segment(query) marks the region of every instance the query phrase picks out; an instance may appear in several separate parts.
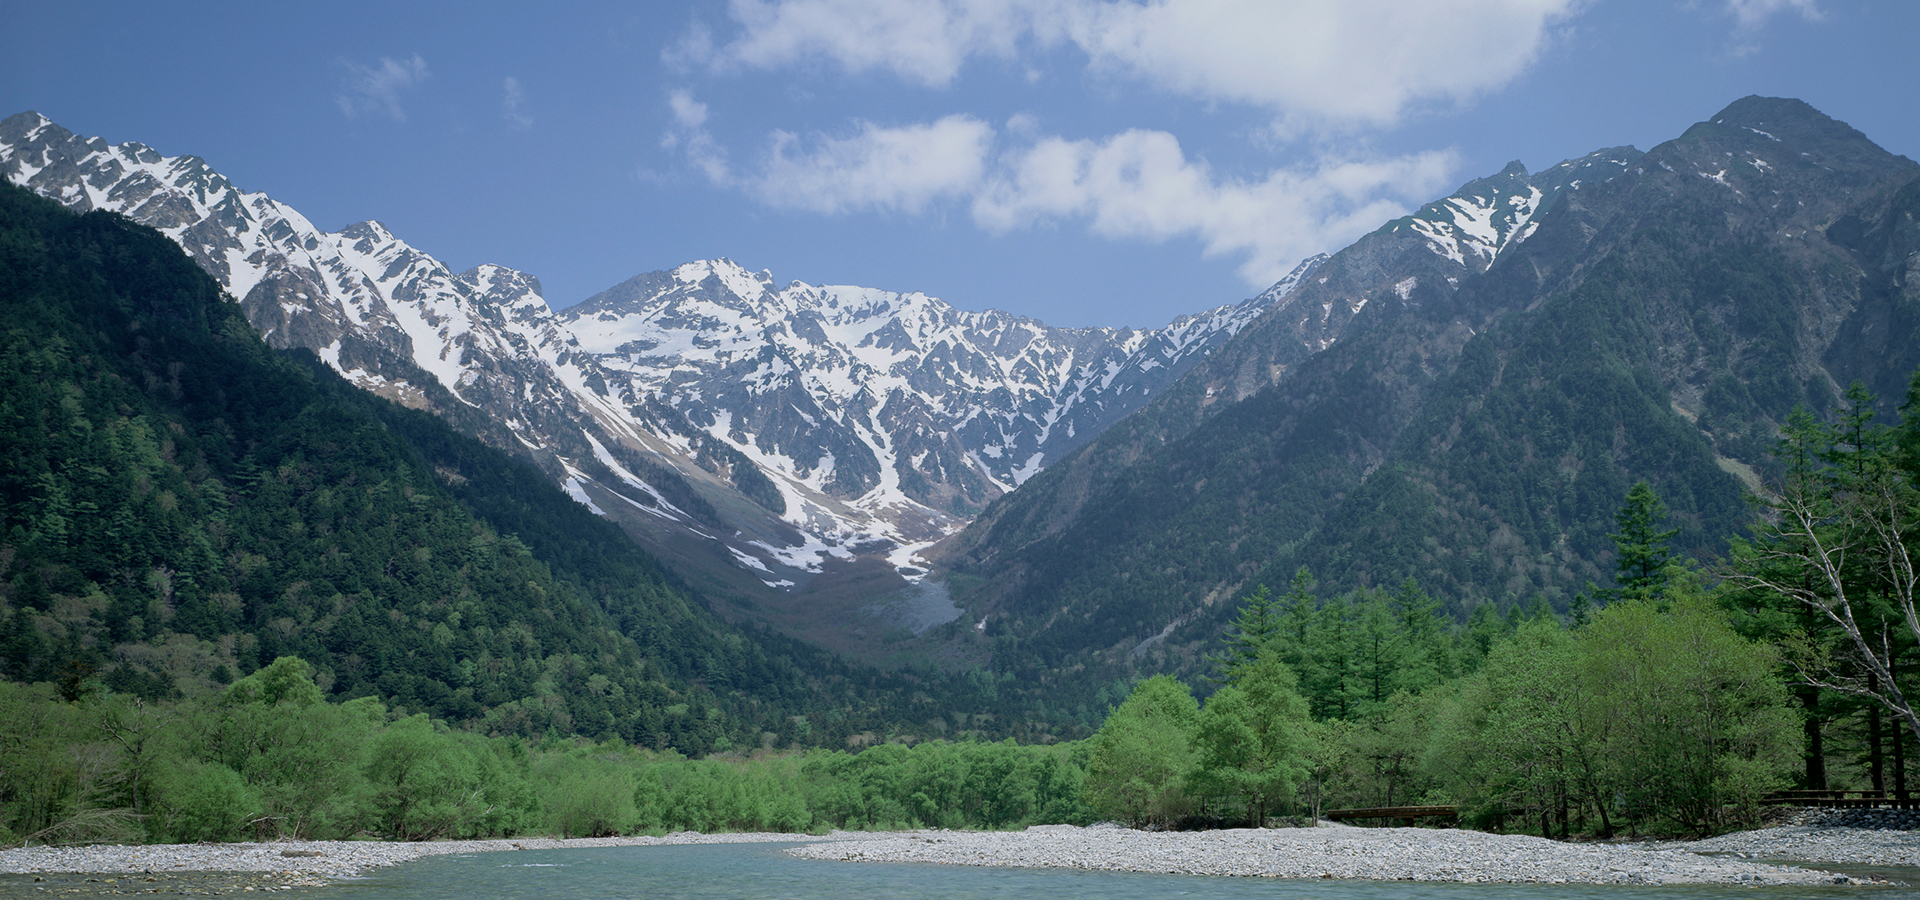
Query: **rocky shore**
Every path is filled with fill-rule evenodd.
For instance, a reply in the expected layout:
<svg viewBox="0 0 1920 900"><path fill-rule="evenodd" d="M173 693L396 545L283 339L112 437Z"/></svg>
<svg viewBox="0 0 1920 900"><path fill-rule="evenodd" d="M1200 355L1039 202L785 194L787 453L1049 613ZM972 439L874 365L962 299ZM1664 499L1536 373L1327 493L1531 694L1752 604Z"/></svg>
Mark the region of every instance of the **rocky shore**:
<svg viewBox="0 0 1920 900"><path fill-rule="evenodd" d="M1112 826L1036 826L1020 832L836 832L822 836L762 833L580 839L532 838L411 843L286 841L254 844L42 847L0 851L0 875L31 875L68 882L82 880L108 893L149 893L158 885L198 888L192 894L314 886L432 855L519 850L709 843L803 842L788 853L813 859L1092 869L1172 874L1423 881L1531 883L1796 885L1858 883L1856 879L1819 870L1821 862L1845 866L1920 866L1920 836L1899 812L1803 814L1795 823L1692 842L1640 843L1565 843L1534 837L1447 829L1320 827L1199 832L1143 832Z"/></svg>
<svg viewBox="0 0 1920 900"><path fill-rule="evenodd" d="M1169 874L1460 882L1468 883L1809 885L1855 883L1855 879L1818 870L1732 858L1702 856L1683 848L1610 843L1574 844L1528 836L1416 828L1360 828L1325 824L1314 828L1176 832L1145 832L1115 827L1040 826L1009 833L916 832L854 842L826 842L790 849L788 853L814 859L1093 869Z"/></svg>
<svg viewBox="0 0 1920 900"><path fill-rule="evenodd" d="M1729 834L1694 842L1679 842L1657 845L1661 848L1762 860L1790 860L1815 865L1920 867L1920 817L1920 812L1873 809L1806 811L1789 824Z"/></svg>
<svg viewBox="0 0 1920 900"><path fill-rule="evenodd" d="M814 841L856 842L869 835L839 831L822 836L768 833L705 834L684 832L656 837L585 838L567 839L541 838L416 842L343 841L279 841L263 843L172 845L101 845L70 847L29 847L0 851L0 875L84 874L94 876L93 883L136 887L154 879L173 881L188 873L217 873L256 877L224 878L256 890L325 885L332 879L356 877L371 869L400 864L428 856L517 850L691 844Z"/></svg>

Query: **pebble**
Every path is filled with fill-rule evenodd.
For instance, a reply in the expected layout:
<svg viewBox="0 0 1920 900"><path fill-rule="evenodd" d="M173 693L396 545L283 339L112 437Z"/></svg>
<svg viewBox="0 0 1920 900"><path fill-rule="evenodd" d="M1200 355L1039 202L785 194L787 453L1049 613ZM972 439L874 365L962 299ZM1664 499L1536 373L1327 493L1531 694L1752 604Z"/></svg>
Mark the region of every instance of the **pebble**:
<svg viewBox="0 0 1920 900"><path fill-rule="evenodd" d="M1920 866L1920 836L1906 829L1910 813L1876 810L1804 812L1790 824L1691 842L1633 843L1565 843L1524 835L1502 835L1455 829L1359 828L1327 822L1311 828L1241 829L1195 832L1144 832L1107 824L1084 827L1062 825L1034 826L1020 832L923 831L874 833L837 831L826 835L770 833L706 834L571 839L537 838L401 843L370 841L284 841L234 844L32 847L0 851L0 874L85 874L102 887L113 876L128 875L127 892L149 892L156 886L145 878L176 882L183 877L225 878L208 893L316 886L431 855L538 849L767 842L806 842L786 852L814 859L1090 869L1176 874L1411 881L1596 884L1726 884L1756 886L1861 883L1858 879L1810 868L1755 861L1761 859L1869 866Z"/></svg>
<svg viewBox="0 0 1920 900"><path fill-rule="evenodd" d="M1197 832L1144 832L1113 826L1034 826L1023 832L990 833L934 831L903 833L855 842L826 842L788 849L789 854L812 859L1114 870L1149 873L1438 882L1787 885L1857 883L1857 878L1798 867L1703 855L1677 848L1605 843L1566 843L1530 836L1413 828L1365 828L1326 824L1317 827L1292 829L1239 829Z"/></svg>
<svg viewBox="0 0 1920 900"><path fill-rule="evenodd" d="M1912 830L1920 827L1920 812L1878 809L1803 810L1785 825L1729 834L1698 841L1665 843L1654 846L1706 854L1724 854L1748 858L1780 859L1853 866L1893 866L1920 867L1920 835Z"/></svg>
<svg viewBox="0 0 1920 900"><path fill-rule="evenodd" d="M859 840L867 834L837 831L823 836L773 833L728 833L707 835L689 831L661 836L557 839L541 838L414 842L349 841L280 841L257 843L154 845L98 845L67 847L31 847L0 850L0 874L79 873L103 875L124 874L155 876L207 872L230 873L268 873L280 877L280 886L318 886L330 879L356 877L369 869L395 865L432 855L521 850L688 844Z"/></svg>

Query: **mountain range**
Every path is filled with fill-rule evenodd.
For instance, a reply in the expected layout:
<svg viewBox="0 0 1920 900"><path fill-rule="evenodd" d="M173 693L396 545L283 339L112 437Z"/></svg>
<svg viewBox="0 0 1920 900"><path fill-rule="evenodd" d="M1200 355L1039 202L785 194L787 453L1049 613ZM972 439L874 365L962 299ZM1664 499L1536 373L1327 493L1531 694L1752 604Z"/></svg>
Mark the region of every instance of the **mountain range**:
<svg viewBox="0 0 1920 900"><path fill-rule="evenodd" d="M75 135L36 113L22 113L0 122L0 173L75 210L117 211L172 238L231 294L272 347L309 349L356 386L434 412L495 446L529 457L572 493L714 590L753 597L800 589L828 567L871 556L911 580L925 572L915 553L961 527L973 513L1136 408L1288 292L1314 261L1257 298L1188 316L1159 329L1062 329L996 311L966 312L922 294L839 286L785 285L721 259L641 275L558 314L546 304L536 277L488 264L457 273L370 220L328 232L265 194L240 190L201 159Z"/></svg>
<svg viewBox="0 0 1920 900"><path fill-rule="evenodd" d="M1891 416L1920 360L1920 167L1798 100L1747 97L1644 154L1620 147L1542 172L1559 186L1478 272L1454 283L1416 273L1432 257L1395 251L1421 240L1443 256L1451 245L1425 237L1421 214L1390 223L1325 262L1290 298L1295 306L1320 302L1319 278L1371 272L1336 344L1296 359L1278 310L1250 325L1148 405L990 508L942 551L955 602L980 622L995 661L1039 693L1064 691L1061 672L1097 682L1137 671L1205 672L1206 653L1243 597L1263 585L1282 592L1304 571L1324 598L1353 590L1419 590L1444 603L1458 619L1542 601L1564 611L1575 595L1612 582L1614 513L1635 481L1646 479L1670 507L1675 550L1712 561L1752 519L1745 497L1781 471L1770 454L1780 424L1796 405L1825 413L1855 380L1882 398L1878 412Z"/></svg>
<svg viewBox="0 0 1920 900"><path fill-rule="evenodd" d="M623 527L729 617L757 619L827 646L866 654L938 652L1021 675L1022 690L1058 691L1068 669L1081 687L1147 670L1197 670L1239 597L1262 584L1280 587L1304 566L1328 593L1414 582L1462 616L1540 598L1562 607L1587 584L1609 582L1611 513L1632 481L1649 479L1672 507L1682 550L1710 556L1746 521L1742 493L1764 484L1776 425L1796 403L1824 410L1852 379L1894 398L1920 359L1914 288L1916 167L1799 101L1749 97L1650 151L1613 147L1531 173L1517 161L1296 270L1266 292L1149 330L1062 329L996 311L968 312L919 293L788 283L719 258L643 274L556 313L531 275L492 265L457 273L369 221L326 232L268 196L237 190L202 160L74 135L33 112L0 121L0 173L75 210L110 209L161 230L220 282L273 347L307 349L356 385L442 417L486 442L530 459L580 503Z"/></svg>

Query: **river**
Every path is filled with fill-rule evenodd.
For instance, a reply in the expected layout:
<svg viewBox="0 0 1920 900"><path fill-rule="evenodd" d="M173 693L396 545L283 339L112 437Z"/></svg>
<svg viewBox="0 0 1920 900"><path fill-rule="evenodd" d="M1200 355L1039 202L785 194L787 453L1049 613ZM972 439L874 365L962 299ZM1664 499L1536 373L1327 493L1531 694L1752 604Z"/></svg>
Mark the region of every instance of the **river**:
<svg viewBox="0 0 1920 900"><path fill-rule="evenodd" d="M788 844L696 845L539 850L430 857L327 886L279 891L276 896L320 900L747 900L1157 900L1192 897L1213 900L1604 900L1681 900L1848 897L1875 900L1920 900L1920 888L1900 886L1802 887L1515 885L1207 877L1054 869L997 868L910 863L855 863L796 859L781 852ZM180 876L156 884L125 876L111 883L82 876L49 876L39 883L22 876L0 877L0 898L61 896L79 898L161 893L240 895L247 892L245 876ZM1852 873L1912 878L1910 871L1852 869Z"/></svg>

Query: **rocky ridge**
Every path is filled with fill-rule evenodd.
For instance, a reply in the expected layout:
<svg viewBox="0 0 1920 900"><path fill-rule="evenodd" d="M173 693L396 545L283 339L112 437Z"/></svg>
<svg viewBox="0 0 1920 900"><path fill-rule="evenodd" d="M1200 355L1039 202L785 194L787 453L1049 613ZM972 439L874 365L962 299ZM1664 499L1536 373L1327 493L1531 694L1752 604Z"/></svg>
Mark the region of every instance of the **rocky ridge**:
<svg viewBox="0 0 1920 900"><path fill-rule="evenodd" d="M165 157L149 146L76 136L34 112L0 121L0 174L77 210L110 209L163 231L222 282L273 346L308 349L360 387L439 414L500 447L531 456L576 499L620 523L682 571L705 571L735 588L798 590L834 563L877 556L910 581L927 571L919 553L964 526L978 511L1164 395L1205 393L1201 402L1160 406L1205 413L1220 399L1241 399L1339 340L1369 302L1421 303L1443 296L1527 237L1558 197L1627 164L1632 148L1603 152L1532 176L1516 164L1386 226L1332 257L1314 257L1261 295L1149 329L1062 329L997 311L967 312L925 295L847 286L785 285L726 260L701 261L636 277L562 313L551 310L532 275L489 264L458 273L371 221L328 232L265 194L239 190L199 157Z"/></svg>
<svg viewBox="0 0 1920 900"><path fill-rule="evenodd" d="M562 315L550 309L534 276L492 264L456 272L371 220L328 232L266 194L240 190L198 156L169 157L145 145L82 137L31 111L0 121L0 174L78 211L109 209L162 231L224 285L273 347L309 349L351 382L402 403L434 411L494 444L531 456L573 495L683 564L714 560L770 587L791 588L830 561L877 553L915 578L914 551L960 527L975 510L1129 412L1280 298L1297 277L1254 299L1181 319L1162 329L1060 329L995 311L966 313L931 297L852 287L773 286L771 276L715 259L638 277Z"/></svg>

